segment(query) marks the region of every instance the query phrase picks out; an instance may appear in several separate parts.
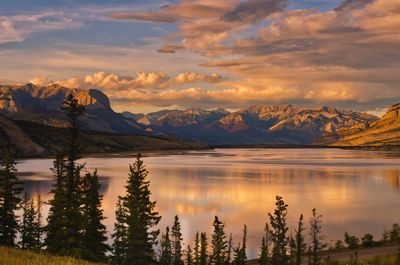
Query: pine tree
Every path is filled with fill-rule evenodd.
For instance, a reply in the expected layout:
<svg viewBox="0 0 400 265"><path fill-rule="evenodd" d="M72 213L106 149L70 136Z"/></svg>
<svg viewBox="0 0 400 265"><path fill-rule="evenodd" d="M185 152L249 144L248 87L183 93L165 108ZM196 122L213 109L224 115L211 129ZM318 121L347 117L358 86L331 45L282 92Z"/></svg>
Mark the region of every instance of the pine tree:
<svg viewBox="0 0 400 265"><path fill-rule="evenodd" d="M11 247L15 246L15 239L19 229L18 222L18 217L16 213L20 206L21 198L20 198L22 190L21 184L18 180L16 176L16 164L13 158L10 144L7 144L2 159L0 163L0 246L6 246Z"/></svg>
<svg viewBox="0 0 400 265"><path fill-rule="evenodd" d="M291 265L295 265L296 255L296 243L295 239L291 233L289 237L289 254L290 252L289 259L289 264Z"/></svg>
<svg viewBox="0 0 400 265"><path fill-rule="evenodd" d="M298 223L297 231L296 229L295 232L295 265L301 265L302 257L305 253L307 248L307 246L305 243L305 239L303 234L305 230L303 216L301 213Z"/></svg>
<svg viewBox="0 0 400 265"><path fill-rule="evenodd" d="M38 195L36 206L33 199L29 199L25 193L25 196L22 205L23 213L22 217L22 221L20 233L21 239L20 244L20 248L25 249L39 251L42 247L42 241L43 229L41 220L42 218L41 210L42 206L42 201Z"/></svg>
<svg viewBox="0 0 400 265"><path fill-rule="evenodd" d="M118 265L125 264L126 255L127 251L127 245L128 241L127 238L127 234L126 217L127 211L124 207L123 200L120 196L116 205L116 222L114 226L114 231L112 235L113 240L112 251L110 262L113 265Z"/></svg>
<svg viewBox="0 0 400 265"><path fill-rule="evenodd" d="M226 260L227 248L227 244L226 235L224 229L224 224L219 220L217 216L215 216L215 219L213 223L214 231L212 237L211 247L212 249L212 253L210 257L210 264L213 265L222 265L224 264Z"/></svg>
<svg viewBox="0 0 400 265"><path fill-rule="evenodd" d="M310 232L309 234L311 238L311 265L317 265L322 264L322 258L317 254L327 246L323 243L323 241L325 237L321 234L322 232L322 225L321 227L322 219L322 215L318 215L315 208L312 211L312 216L310 220Z"/></svg>
<svg viewBox="0 0 400 265"><path fill-rule="evenodd" d="M189 265L193 265L193 255L192 250L190 246L191 245L188 245L186 253L186 261L185 259L186 263L184 264Z"/></svg>
<svg viewBox="0 0 400 265"><path fill-rule="evenodd" d="M208 243L206 233L201 233L200 238L200 265L207 265L207 261L208 255L207 251Z"/></svg>
<svg viewBox="0 0 400 265"><path fill-rule="evenodd" d="M246 250L247 246L247 227L245 224L243 231L243 236L242 243L238 245L238 247L234 249L234 260L233 264L238 265L245 265L247 261Z"/></svg>
<svg viewBox="0 0 400 265"><path fill-rule="evenodd" d="M164 234L162 234L161 243L161 250L160 265L171 265L173 264L173 260L172 247L171 241L169 233L170 233L169 227L167 226Z"/></svg>
<svg viewBox="0 0 400 265"><path fill-rule="evenodd" d="M22 204L23 213L22 217L21 234L21 241L20 245L22 249L27 249L31 250L34 249L35 241L35 217L36 215L35 208L33 200L28 199L26 193L23 201Z"/></svg>
<svg viewBox="0 0 400 265"><path fill-rule="evenodd" d="M288 207L280 196L276 196L276 208L273 214L269 213L270 223L271 224L270 237L273 244L271 260L271 265L286 265L290 262L286 252L286 249L288 245L288 238L286 234L288 230L287 223L287 207Z"/></svg>
<svg viewBox="0 0 400 265"><path fill-rule="evenodd" d="M34 240L34 244L33 249L37 251L39 251L42 249L43 243L42 241L44 233L44 230L42 222L42 210L43 202L41 199L40 195L38 195L37 198L36 208L36 212L34 226L34 235L33 233Z"/></svg>
<svg viewBox="0 0 400 265"><path fill-rule="evenodd" d="M54 161L52 170L55 180L54 188L51 192L53 193L53 197L48 203L50 206L49 212L47 220L47 226L45 227L46 235L45 242L47 252L60 254L64 253L63 249L64 249L65 241L67 232L66 231L67 221L65 215L65 184L66 174L65 167L66 162L63 155L59 154Z"/></svg>
<svg viewBox="0 0 400 265"><path fill-rule="evenodd" d="M80 187L81 181L81 172L85 165L76 164L79 157L79 147L78 143L79 127L79 117L84 113L85 109L84 105L79 104L77 98L76 100L71 94L64 103L63 108L66 111L70 121L69 133L69 142L66 163L65 167L66 171L65 207L66 231L66 237L65 242L66 244L60 254L81 257L83 251L81 242L82 241L83 217L81 211L82 196Z"/></svg>
<svg viewBox="0 0 400 265"><path fill-rule="evenodd" d="M197 231L196 233L194 247L194 265L200 265L200 250L201 246L199 233Z"/></svg>
<svg viewBox="0 0 400 265"><path fill-rule="evenodd" d="M84 177L82 185L83 203L83 230L82 241L83 249L82 258L90 261L99 262L107 262L106 252L109 250L109 246L105 243L107 239L106 232L106 227L101 223L105 219L101 207L102 197L99 193L100 185L96 169L92 174L88 172Z"/></svg>
<svg viewBox="0 0 400 265"><path fill-rule="evenodd" d="M231 264L232 256L233 246L233 242L232 233L231 233L229 238L228 245L227 255L225 256L227 256L226 260L226 264Z"/></svg>
<svg viewBox="0 0 400 265"><path fill-rule="evenodd" d="M172 237L173 255L173 264L176 265L181 265L183 264L182 257L183 256L182 251L182 240L183 240L181 231L181 227L178 216L175 216L174 221L171 232Z"/></svg>
<svg viewBox="0 0 400 265"><path fill-rule="evenodd" d="M127 216L126 216L128 231L128 241L125 264L148 265L156 263L155 255L153 247L157 242L157 237L159 234L159 230L152 230L159 222L161 218L155 210L156 202L151 201L150 198L151 193L149 187L151 182L147 181L148 172L144 165L139 153L134 165L130 165L130 172L127 186L126 187L127 194L124 198L124 206L127 210Z"/></svg>
<svg viewBox="0 0 400 265"><path fill-rule="evenodd" d="M269 233L268 222L264 230L265 231L265 235L263 236L261 245L260 250L259 261L259 265L268 265L270 264L269 253L270 236Z"/></svg>
<svg viewBox="0 0 400 265"><path fill-rule="evenodd" d="M82 196L80 187L81 181L81 172L85 165L76 164L79 157L79 147L78 143L79 127L79 117L84 113L85 109L83 105L79 104L77 99L70 95L65 101L62 108L66 111L70 122L68 142L68 148L65 159L63 155L59 155L54 163L53 174L54 172L56 180L55 187L53 191L54 197L50 202L50 210L48 218L47 234L46 243L48 251L55 254L81 257L83 253L82 235L83 225L83 217L81 212Z"/></svg>

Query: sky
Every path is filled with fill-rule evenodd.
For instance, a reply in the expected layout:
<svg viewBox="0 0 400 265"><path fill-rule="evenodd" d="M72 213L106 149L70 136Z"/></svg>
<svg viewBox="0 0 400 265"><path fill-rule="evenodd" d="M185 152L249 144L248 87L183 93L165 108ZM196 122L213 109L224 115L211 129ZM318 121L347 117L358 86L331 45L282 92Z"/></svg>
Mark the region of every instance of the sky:
<svg viewBox="0 0 400 265"><path fill-rule="evenodd" d="M400 0L178 0L172 1L150 0L0 0L0 83L30 83L42 86L53 83L58 83L67 87L87 89L95 88L104 91L110 98L114 109L145 113L162 109L178 109L196 107L209 109L214 108L239 109L255 104L293 104L310 107L326 105L352 109L380 114L387 107L400 101Z"/></svg>

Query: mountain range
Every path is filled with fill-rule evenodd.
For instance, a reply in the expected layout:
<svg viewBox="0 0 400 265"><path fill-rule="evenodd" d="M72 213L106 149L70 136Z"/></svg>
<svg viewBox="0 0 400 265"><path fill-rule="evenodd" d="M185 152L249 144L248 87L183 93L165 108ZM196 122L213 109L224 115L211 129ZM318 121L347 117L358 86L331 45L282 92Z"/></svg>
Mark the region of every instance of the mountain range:
<svg viewBox="0 0 400 265"><path fill-rule="evenodd" d="M77 89L71 89L54 84L49 86L39 87L32 84L20 85L4 85L0 86L0 113L14 120L26 120L57 127L66 127L68 124L67 118L64 111L62 111L61 107L65 99L69 94L73 94L78 101L86 107L86 111L82 119L82 129L114 133L139 134L146 134L142 126L135 121L127 118L122 115L112 110L109 99L105 94L98 90L93 89L89 90Z"/></svg>
<svg viewBox="0 0 400 265"><path fill-rule="evenodd" d="M24 85L0 85L0 138L10 134L10 127L29 138L35 138L39 145L47 147L41 143L45 140L38 136L37 131L44 129L54 131L48 128L64 128L68 126L67 118L61 107L62 103L69 94L73 94L81 104L85 105L87 110L82 118L82 129L92 135L98 132L109 140L108 135L129 135L157 137L161 139L176 139L207 144L224 145L333 145L341 146L362 145L400 144L400 123L399 112L400 104L394 106L381 118L365 113L332 107L305 108L292 105L281 104L273 105L256 105L236 111L229 111L222 109L209 110L194 108L183 110L166 110L145 114L139 114L127 112L118 113L113 110L108 97L101 91L94 89L89 90L65 88L56 84L41 87L30 84ZM25 123L30 122L33 127L38 128L34 134ZM118 145L124 145L119 140Z"/></svg>
<svg viewBox="0 0 400 265"><path fill-rule="evenodd" d="M155 132L160 132L167 135L172 135L181 139L204 142L214 144L282 144L305 145L312 144L325 135L334 133L338 131L354 128L362 129L368 127L370 123L377 121L378 117L370 114L328 107L312 108L302 108L291 105L255 105L248 108L233 112L229 112L223 109L209 110L198 109L176 110L165 110L144 115L127 113L123 113L124 117L134 119L139 123Z"/></svg>
<svg viewBox="0 0 400 265"><path fill-rule="evenodd" d="M333 143L333 145L340 146L365 146L396 145L400 145L400 104L396 104L389 108L385 115L378 120L370 124L365 130L361 130L357 132L343 135L339 140Z"/></svg>

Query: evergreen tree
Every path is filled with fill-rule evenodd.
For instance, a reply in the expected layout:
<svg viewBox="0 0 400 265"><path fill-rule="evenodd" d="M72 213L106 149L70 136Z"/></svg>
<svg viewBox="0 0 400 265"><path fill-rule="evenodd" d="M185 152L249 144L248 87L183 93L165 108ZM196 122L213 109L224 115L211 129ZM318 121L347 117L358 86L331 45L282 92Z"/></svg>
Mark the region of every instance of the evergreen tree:
<svg viewBox="0 0 400 265"><path fill-rule="evenodd" d="M159 234L159 230L152 230L159 222L161 218L155 210L156 202L151 201L150 198L151 193L149 187L151 182L147 181L148 172L144 165L139 153L134 165L130 165L130 172L127 186L126 187L127 194L124 198L124 206L127 211L126 221L127 220L128 233L127 237L128 241L125 264L148 265L156 263L154 250L153 247L157 242L157 237Z"/></svg>
<svg viewBox="0 0 400 265"><path fill-rule="evenodd" d="M247 247L247 227L245 224L243 231L243 236L242 243L238 245L238 247L234 249L234 260L233 264L238 265L245 265L247 261L246 249Z"/></svg>
<svg viewBox="0 0 400 265"><path fill-rule="evenodd" d="M174 224L173 224L171 233L172 237L173 255L173 264L176 265L181 265L183 264L182 255L183 257L182 250L182 240L183 240L181 231L181 227L178 216L175 216L174 220Z"/></svg>
<svg viewBox="0 0 400 265"><path fill-rule="evenodd" d="M112 251L110 262L113 265L118 265L125 264L126 255L127 251L127 234L126 217L127 211L124 207L123 202L120 196L116 205L116 222L114 226L114 231L112 235L113 240Z"/></svg>
<svg viewBox="0 0 400 265"><path fill-rule="evenodd" d="M173 257L172 250L172 246L169 233L170 233L169 227L167 225L165 233L166 234L162 234L161 243L161 250L160 265L169 265L173 264Z"/></svg>
<svg viewBox="0 0 400 265"><path fill-rule="evenodd" d="M290 252L289 259L289 264L291 265L295 265L296 255L296 243L295 239L291 233L289 237L289 254Z"/></svg>
<svg viewBox="0 0 400 265"><path fill-rule="evenodd" d="M36 215L35 208L33 200L28 199L26 193L23 201L22 204L23 213L22 217L21 234L21 241L20 245L22 249L34 249L35 241L35 217Z"/></svg>
<svg viewBox="0 0 400 265"><path fill-rule="evenodd" d="M226 260L226 264L231 264L232 255L233 247L233 242L232 233L231 233L229 238L228 245L227 256Z"/></svg>
<svg viewBox="0 0 400 265"><path fill-rule="evenodd" d="M82 258L88 260L96 262L107 262L106 252L110 249L106 242L107 238L106 233L106 227L101 223L105 219L101 207L102 197L99 193L100 185L96 169L92 174L88 172L84 177L82 185L83 203L83 230L82 241L83 249Z"/></svg>
<svg viewBox="0 0 400 265"><path fill-rule="evenodd" d="M84 105L79 104L77 99L70 95L63 104L63 108L67 113L70 123L69 130L70 132L66 163L65 167L66 171L65 207L66 231L65 245L61 251L61 255L67 255L81 257L83 253L82 242L83 217L81 211L82 196L80 187L81 181L81 172L85 165L80 165L76 162L79 158L79 147L78 142L79 128L79 117L84 113L85 109Z"/></svg>
<svg viewBox="0 0 400 265"><path fill-rule="evenodd" d="M34 199L29 199L25 193L25 196L22 205L23 213L22 218L22 222L20 232L21 239L20 244L21 249L35 250L37 251L41 250L42 244L42 240L43 228L41 224L41 214L42 202L39 195L35 206Z"/></svg>
<svg viewBox="0 0 400 265"><path fill-rule="evenodd" d="M265 235L263 236L261 245L260 250L259 261L259 265L268 265L270 264L269 251L270 238L269 233L268 223L267 223L264 232L265 230Z"/></svg>
<svg viewBox="0 0 400 265"><path fill-rule="evenodd" d="M210 257L210 264L213 265L222 265L224 264L226 260L227 248L227 244L226 235L224 229L224 224L219 220L217 216L215 216L215 219L213 223L214 231L212 237L211 247L212 249L212 253Z"/></svg>
<svg viewBox="0 0 400 265"><path fill-rule="evenodd" d="M42 222L42 210L43 202L41 199L40 195L38 195L37 198L36 208L36 212L34 226L34 233L33 238L34 236L34 242L33 249L37 251L41 250L43 245L42 239L44 234L44 230Z"/></svg>
<svg viewBox="0 0 400 265"><path fill-rule="evenodd" d="M16 164L13 158L10 144L8 144L4 150L3 156L0 165L0 246L6 246L11 247L15 246L15 239L19 229L18 222L18 217L16 213L20 206L21 198L20 198L22 190L21 184L18 180L16 176Z"/></svg>
<svg viewBox="0 0 400 265"><path fill-rule="evenodd" d="M206 233L201 233L200 238L200 265L207 265L207 260L208 256L207 249L208 245Z"/></svg>
<svg viewBox="0 0 400 265"><path fill-rule="evenodd" d="M301 265L302 256L305 254L307 247L307 245L305 243L305 239L303 234L305 230L304 223L304 218L302 214L301 214L299 219L297 228L295 231L295 260L294 264L297 265Z"/></svg>
<svg viewBox="0 0 400 265"><path fill-rule="evenodd" d="M323 243L323 241L325 237L321 234L322 232L322 225L321 227L322 219L322 215L318 215L315 208L312 211L312 216L310 220L310 232L309 234L311 238L311 257L310 264L313 265L317 265L322 264L322 258L317 254L327 246Z"/></svg>
<svg viewBox="0 0 400 265"><path fill-rule="evenodd" d="M51 192L53 193L53 197L48 203L50 206L49 212L47 220L47 226L45 227L46 235L45 242L47 252L48 251L51 253L65 253L63 251L65 243L67 231L66 232L67 221L65 215L65 183L66 175L65 166L66 162L63 155L59 154L54 161L52 170L55 180L54 188Z"/></svg>
<svg viewBox="0 0 400 265"><path fill-rule="evenodd" d="M65 159L63 155L59 155L54 163L53 174L54 172L56 180L55 187L53 191L54 197L50 202L50 210L48 218L47 235L46 242L47 250L55 254L81 257L83 253L82 235L83 227L83 217L81 211L82 200L81 187L81 172L84 166L76 163L79 158L79 147L78 143L79 127L79 117L84 113L85 109L71 94L65 101L62 108L66 111L70 124L69 129L68 146Z"/></svg>
<svg viewBox="0 0 400 265"><path fill-rule="evenodd" d="M194 265L200 265L200 250L201 246L199 233L197 231L196 233L194 247Z"/></svg>
<svg viewBox="0 0 400 265"><path fill-rule="evenodd" d="M290 262L286 252L286 249L288 245L288 238L286 234L288 230L287 223L287 207L288 207L280 196L276 196L276 208L273 214L269 213L270 223L271 224L270 237L273 244L271 260L271 265L286 265Z"/></svg>
<svg viewBox="0 0 400 265"><path fill-rule="evenodd" d="M188 245L186 253L186 265L193 265L193 255L192 250L190 246L191 245Z"/></svg>

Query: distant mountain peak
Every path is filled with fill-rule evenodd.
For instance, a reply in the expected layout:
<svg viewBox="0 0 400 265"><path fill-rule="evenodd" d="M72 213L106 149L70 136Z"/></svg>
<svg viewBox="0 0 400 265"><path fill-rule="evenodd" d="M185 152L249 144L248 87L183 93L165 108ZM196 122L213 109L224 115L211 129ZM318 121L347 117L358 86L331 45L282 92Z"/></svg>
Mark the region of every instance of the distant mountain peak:
<svg viewBox="0 0 400 265"><path fill-rule="evenodd" d="M381 118L374 121L364 128L360 130L346 132L338 141L333 144L341 146L366 145L372 146L383 145L400 145L400 104L396 104L389 108L389 110Z"/></svg>
<svg viewBox="0 0 400 265"><path fill-rule="evenodd" d="M255 142L262 143L290 143L309 144L315 139L326 133L330 133L356 126L356 124L359 128L366 127L369 123L379 119L373 115L347 110L342 110L334 107L324 106L316 108L303 108L289 104L257 104L231 113L223 109L207 110L196 108L192 108L184 110L150 113L141 117L138 121L154 131L170 134L189 140L195 140L207 142L216 142L251 143Z"/></svg>
<svg viewBox="0 0 400 265"><path fill-rule="evenodd" d="M109 132L124 133L144 133L143 128L135 121L124 117L120 114L115 113L112 109L109 99L103 92L95 89L86 90L82 89L67 88L57 84L52 84L48 86L39 86L30 83L23 85L6 85L0 86L0 112L5 114L13 119L33 121L52 126L63 127L67 124L65 113L61 111L61 107L67 96L71 94L82 104L86 107L87 111L82 120L82 126L86 129Z"/></svg>

